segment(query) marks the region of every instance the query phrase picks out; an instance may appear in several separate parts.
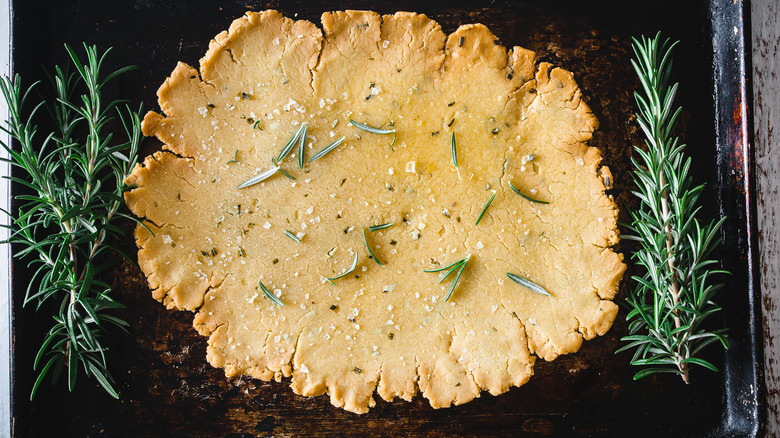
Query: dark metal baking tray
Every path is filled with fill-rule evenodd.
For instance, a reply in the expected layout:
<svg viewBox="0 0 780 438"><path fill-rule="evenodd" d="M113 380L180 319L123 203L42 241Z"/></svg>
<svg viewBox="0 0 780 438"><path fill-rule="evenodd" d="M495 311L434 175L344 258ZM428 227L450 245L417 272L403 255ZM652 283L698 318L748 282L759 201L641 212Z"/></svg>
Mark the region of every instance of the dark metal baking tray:
<svg viewBox="0 0 780 438"><path fill-rule="evenodd" d="M110 65L137 64L140 69L118 81L119 92L155 109L155 90L180 59L196 66L210 39L246 11L270 8L318 23L322 11L345 9L373 9L385 14L407 9L428 14L450 33L461 23L484 22L506 46L519 45L536 51L541 59L574 72L587 101L602 124L590 144L600 148L617 181L612 193L620 204L630 200L629 156L640 140L633 114L632 92L638 84L630 67L630 37L659 31L681 42L675 56L675 78L681 82L680 101L685 108L680 132L695 163L694 177L709 184L704 196L708 214L727 214L719 255L724 266L733 272L718 299L724 308L722 318L730 328L731 347L726 353L711 349L709 356L723 372L696 371L689 387L672 377L662 375L634 382L626 354L613 355L626 328L622 312L609 335L585 343L580 352L549 362L537 361L536 374L527 385L496 397L486 394L469 404L435 411L420 396L413 402L379 403L370 413L360 416L332 407L325 396L309 399L294 395L286 384L243 379L229 380L205 362L206 340L193 332L190 313L168 311L152 299L141 273L130 263L122 263L111 276L118 299L129 306L121 315L131 322L132 335L119 337L108 356L122 395L118 402L108 398L93 382L83 382L74 393L45 386L33 403L27 400L34 377L30 364L42 335L43 316L19 307L27 276L20 262L5 272L13 273L13 436L218 436L247 437L273 435L364 436L673 436L690 437L762 436L765 402L758 284L750 108L747 5L738 0L628 2L620 1L371 1L200 1L142 0L107 2L100 0L18 0L13 2L13 67L29 83L42 77L41 66L66 60L62 44L80 45L82 41L114 49ZM130 234L120 245L133 254L133 242ZM149 139L146 152L160 146Z"/></svg>

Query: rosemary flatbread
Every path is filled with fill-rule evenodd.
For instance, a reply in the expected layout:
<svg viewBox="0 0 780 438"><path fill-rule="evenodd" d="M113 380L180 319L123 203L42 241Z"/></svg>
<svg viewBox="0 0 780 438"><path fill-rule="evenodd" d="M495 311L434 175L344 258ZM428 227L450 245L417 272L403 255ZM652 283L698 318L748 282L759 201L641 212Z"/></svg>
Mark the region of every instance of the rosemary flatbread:
<svg viewBox="0 0 780 438"><path fill-rule="evenodd" d="M529 381L536 356L548 360L578 350L582 341L607 332L618 310L612 299L625 268L621 256L610 249L618 240L615 203L605 192L612 178L597 149L585 145L597 125L570 72L536 61L534 53L519 47L506 51L484 25L464 25L448 36L427 16L403 12L384 16L360 10L323 14L324 33L311 22L291 20L274 11L246 14L214 39L198 70L180 63L158 91L161 114L150 112L143 121L144 133L161 139L166 150L147 157L128 180L127 205L149 228L137 227L138 261L156 298L171 308L195 311L194 328L209 338L207 359L230 376L242 374L266 380L290 377L294 392L310 396L328 393L333 404L359 414L375 404L373 395L410 400L419 390L436 408L469 402L484 390L496 395ZM453 269L429 272L457 262ZM379 230L369 227L393 223Z"/></svg>

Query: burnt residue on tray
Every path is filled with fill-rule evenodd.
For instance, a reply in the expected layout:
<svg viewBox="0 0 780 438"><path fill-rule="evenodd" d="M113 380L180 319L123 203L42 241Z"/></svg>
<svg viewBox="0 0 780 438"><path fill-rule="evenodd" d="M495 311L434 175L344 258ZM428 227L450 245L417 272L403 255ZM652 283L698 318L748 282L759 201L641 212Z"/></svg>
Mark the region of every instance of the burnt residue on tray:
<svg viewBox="0 0 780 438"><path fill-rule="evenodd" d="M108 358L119 382L121 401L110 400L93 382L83 382L72 395L65 388L44 386L33 404L27 400L34 376L30 368L41 335L35 328L40 316L20 307L21 297L17 293L14 310L14 436L174 436L468 436L724 436L728 417L735 414L725 395L730 386L746 392L755 375L696 371L687 387L677 377L655 376L634 383L628 354L613 355L627 329L622 312L607 335L584 343L580 352L548 362L538 361L531 382L497 397L488 395L456 408L432 410L421 396L410 402L379 403L362 417L331 406L326 397L306 398L292 394L287 382L264 382L248 378L228 379L205 361L206 339L194 332L190 313L169 311L152 299L144 277L131 261L122 262L111 276L117 299L128 306L121 315L131 323L131 335L120 335ZM675 55L675 79L681 82L679 101L685 108L678 131L694 159L694 178L710 183L703 196L712 214L718 213L718 205L744 209L737 194L730 192L730 205L721 201L723 178L740 160L724 161L715 125L730 122L718 118L712 71L713 51L711 6L701 2L472 1L269 1L185 2L166 0L106 2L96 0L14 1L14 67L28 82L41 77L40 63L64 62L63 42L78 46L83 41L115 49L111 64L137 63L138 71L119 80L123 92L144 102L147 109L156 108L155 90L180 60L196 66L211 38L248 10L278 9L286 15L319 23L321 12L342 9L372 9L382 13L409 10L424 13L439 22L448 34L465 23L482 22L507 46L518 45L536 51L540 59L573 72L586 100L601 124L590 144L600 149L615 178L612 193L621 209L620 221L630 220L622 206L631 205L630 156L641 141L634 115L633 90L639 85L631 68L630 37L660 31L682 41ZM725 309L738 351L755 344L748 327L751 323L742 305L737 313ZM713 350L708 358L730 371L748 357ZM729 284L739 298L752 292L746 269L738 269ZM131 223L124 223L128 238L116 244L132 255L135 251ZM24 269L14 266L15 291L23 290ZM751 434L758 417L735 434ZM143 152L148 153L161 146L149 139ZM713 0L713 4L728 8L733 2ZM624 281L618 300L626 295ZM678 407L686 407L686 415L679 415ZM760 407L747 406L748 414Z"/></svg>

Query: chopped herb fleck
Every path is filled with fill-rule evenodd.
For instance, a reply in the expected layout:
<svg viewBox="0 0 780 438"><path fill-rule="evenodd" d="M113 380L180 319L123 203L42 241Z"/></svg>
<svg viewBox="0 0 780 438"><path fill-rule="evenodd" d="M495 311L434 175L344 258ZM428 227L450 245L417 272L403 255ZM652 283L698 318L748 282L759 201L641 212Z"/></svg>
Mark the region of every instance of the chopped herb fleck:
<svg viewBox="0 0 780 438"><path fill-rule="evenodd" d="M353 370L354 372L358 374L362 373L362 370L360 368L356 367Z"/></svg>
<svg viewBox="0 0 780 438"><path fill-rule="evenodd" d="M264 130L258 125L260 124L260 120L258 120L254 122L253 129L257 129Z"/></svg>
<svg viewBox="0 0 780 438"><path fill-rule="evenodd" d="M237 159L238 150L235 150L233 159L227 162L226 164L237 163L238 163L238 157Z"/></svg>

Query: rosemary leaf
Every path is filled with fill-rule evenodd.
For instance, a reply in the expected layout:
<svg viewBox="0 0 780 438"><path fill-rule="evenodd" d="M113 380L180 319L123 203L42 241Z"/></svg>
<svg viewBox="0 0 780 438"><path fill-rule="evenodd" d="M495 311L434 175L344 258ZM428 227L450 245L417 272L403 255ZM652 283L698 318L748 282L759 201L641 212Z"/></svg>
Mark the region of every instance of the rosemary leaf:
<svg viewBox="0 0 780 438"><path fill-rule="evenodd" d="M304 122L303 127L303 131L300 137L298 144L298 164L300 169L303 169L304 165L305 145L307 139L308 133L308 124Z"/></svg>
<svg viewBox="0 0 780 438"><path fill-rule="evenodd" d="M452 162L455 167L458 168L457 153L456 146L455 133L453 132L451 136L451 140L450 144L451 148Z"/></svg>
<svg viewBox="0 0 780 438"><path fill-rule="evenodd" d="M510 181L509 184L512 190L517 194L523 198L532 202L536 203L545 204L549 204L549 202L535 199L528 196L519 191Z"/></svg>
<svg viewBox="0 0 780 438"><path fill-rule="evenodd" d="M376 257L371 249L367 239L366 227L363 227L363 232L364 242L366 247L369 254L375 261L375 262L381 266L385 266L386 265L382 262Z"/></svg>
<svg viewBox="0 0 780 438"><path fill-rule="evenodd" d="M535 283L527 279L516 274L506 272L507 277L516 283L529 289L537 293L550 297L551 295L547 290Z"/></svg>
<svg viewBox="0 0 780 438"><path fill-rule="evenodd" d="M321 150L314 154L308 161L312 162L322 157L331 151L339 146L345 139L345 137L341 137L341 138L333 142L325 147Z"/></svg>
<svg viewBox="0 0 780 438"><path fill-rule="evenodd" d="M375 128L365 124L358 122L354 121L353 119L349 119L350 123L354 126L364 131L376 134L384 135L394 133L396 133L395 129L385 129Z"/></svg>
<svg viewBox="0 0 780 438"><path fill-rule="evenodd" d="M277 166L273 166L273 167L245 181L236 187L239 189L245 188L259 183L267 179L273 175L281 169Z"/></svg>
<svg viewBox="0 0 780 438"><path fill-rule="evenodd" d="M357 128L367 132L382 135L393 134L393 139L390 145L391 149L392 148L396 140L397 133L395 129L385 129L375 128L365 124L358 122L354 121L353 119L349 119L350 123Z"/></svg>
<svg viewBox="0 0 780 438"><path fill-rule="evenodd" d="M226 162L226 164L237 163L238 163L238 157L237 159L238 150L235 150L233 159L231 160Z"/></svg>
<svg viewBox="0 0 780 438"><path fill-rule="evenodd" d="M284 231L284 232L286 236L298 243L301 243L300 239L294 234L291 232L287 230Z"/></svg>
<svg viewBox="0 0 780 438"><path fill-rule="evenodd" d="M308 124L307 122L303 122L288 143L283 147L275 161L280 162L291 152L294 146L299 139L302 135L304 131L307 131Z"/></svg>
<svg viewBox="0 0 780 438"><path fill-rule="evenodd" d="M253 129L260 129L262 131L263 129L259 126L260 122L260 120L256 120L253 125Z"/></svg>
<svg viewBox="0 0 780 438"><path fill-rule="evenodd" d="M335 280L339 279L353 272L357 265L358 261L358 255L357 250L354 255L354 259L350 267L343 273L339 275L334 277L326 278L332 285L332 281Z"/></svg>
<svg viewBox="0 0 780 438"><path fill-rule="evenodd" d="M368 227L368 229L371 233L372 232L388 228L394 225L394 223L390 222L392 223L387 223L379 225L376 225Z"/></svg>
<svg viewBox="0 0 780 438"><path fill-rule="evenodd" d="M475 226L478 225L481 220L485 214L495 197L497 192L494 189L492 195L487 202L482 210L475 223Z"/></svg>
<svg viewBox="0 0 780 438"><path fill-rule="evenodd" d="M263 284L261 280L258 280L259 285L265 296L267 298L271 300L275 303L280 306L284 306L284 304L281 300L280 298L275 295Z"/></svg>
<svg viewBox="0 0 780 438"><path fill-rule="evenodd" d="M280 167L279 170L279 171L281 174L289 179L294 180L296 180L296 178L290 174Z"/></svg>

